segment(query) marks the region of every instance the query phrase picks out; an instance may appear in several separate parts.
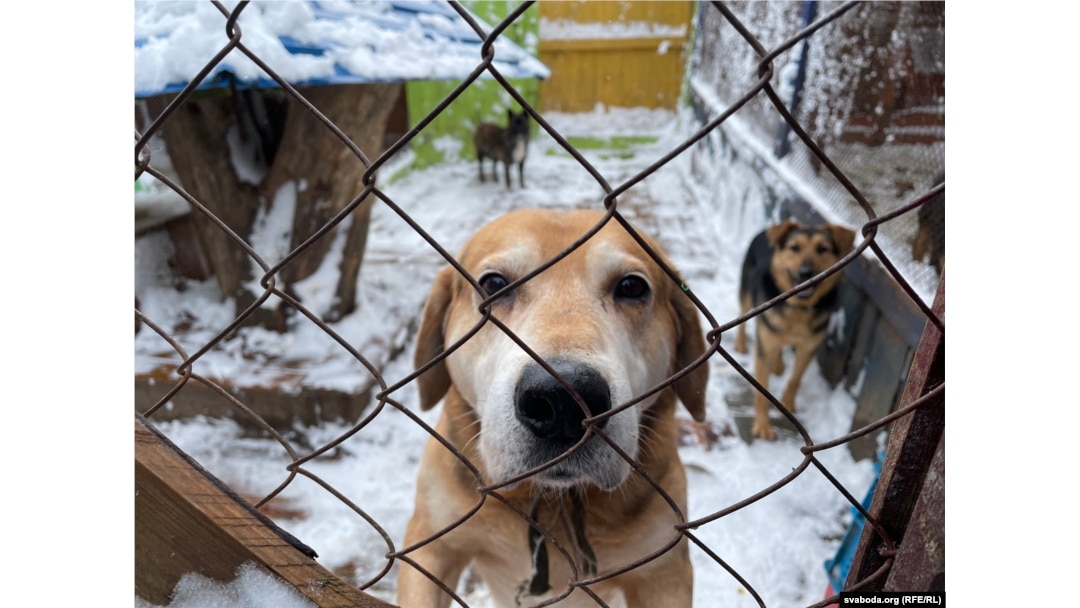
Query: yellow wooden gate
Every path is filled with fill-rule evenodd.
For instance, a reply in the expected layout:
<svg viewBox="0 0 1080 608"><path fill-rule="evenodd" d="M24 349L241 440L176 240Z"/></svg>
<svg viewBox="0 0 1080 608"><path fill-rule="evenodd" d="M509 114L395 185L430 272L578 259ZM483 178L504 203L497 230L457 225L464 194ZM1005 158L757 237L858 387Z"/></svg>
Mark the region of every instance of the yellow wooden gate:
<svg viewBox="0 0 1080 608"><path fill-rule="evenodd" d="M539 2L540 18L540 58L552 71L552 76L540 84L541 109L547 111L579 112L592 110L598 104L621 107L674 108L680 93L695 3L690 1L595 1Z"/></svg>

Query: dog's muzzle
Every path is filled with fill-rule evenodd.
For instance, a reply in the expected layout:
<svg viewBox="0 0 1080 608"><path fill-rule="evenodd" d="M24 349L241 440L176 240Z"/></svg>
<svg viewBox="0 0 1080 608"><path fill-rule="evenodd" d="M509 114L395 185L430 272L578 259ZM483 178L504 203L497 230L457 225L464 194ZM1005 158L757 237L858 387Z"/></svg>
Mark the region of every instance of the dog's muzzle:
<svg viewBox="0 0 1080 608"><path fill-rule="evenodd" d="M816 273L812 265L809 262L802 265L792 278L793 284L797 285L809 280L814 277ZM809 287L802 290L795 295L799 298L804 299L811 297L817 287Z"/></svg>
<svg viewBox="0 0 1080 608"><path fill-rule="evenodd" d="M611 411L611 393L607 382L599 371L582 363L564 359L556 359L548 363L552 369L565 383L559 381L534 361L526 366L517 384L514 398L515 416L531 441L523 448L527 468L538 467L558 458L580 441L586 434L585 419ZM576 485L587 479L592 479L601 486L610 488L618 484L623 476L611 462L610 450L603 440L590 439L572 455L540 472L535 479L543 485L566 487ZM608 418L595 422L596 431L607 426Z"/></svg>

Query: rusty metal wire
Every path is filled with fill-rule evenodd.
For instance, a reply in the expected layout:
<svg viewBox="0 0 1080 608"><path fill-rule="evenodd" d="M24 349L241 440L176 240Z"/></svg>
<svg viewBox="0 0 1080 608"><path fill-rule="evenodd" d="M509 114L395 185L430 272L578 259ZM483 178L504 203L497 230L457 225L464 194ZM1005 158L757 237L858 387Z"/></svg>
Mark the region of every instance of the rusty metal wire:
<svg viewBox="0 0 1080 608"><path fill-rule="evenodd" d="M551 605L580 588L602 606L604 602L589 587L652 561L685 539L696 546L749 591L759 605L766 605L752 584L695 534L695 529L750 507L812 469L818 470L895 550L895 543L853 495L817 458L818 453L875 433L920 408L937 407L945 389L942 383L922 398L848 434L823 441L812 438L797 416L786 409L721 343L721 335L792 297L802 288L820 283L870 251L931 324L944 334L944 319L922 300L877 241L880 227L899 218L912 217L918 208L945 191L942 183L889 212L880 213L784 104L774 85L775 59L817 32L851 16L857 3L844 3L776 45L767 48L724 2L715 2L702 6L736 31L759 59L750 84L730 106L705 123L687 139L640 172L613 185L496 69L494 42L532 3L524 2L488 33L459 4L450 3L463 20L485 40L474 70L455 89L383 153L372 159L269 65L246 47L237 19L249 4L243 1L231 10L218 2L213 3L227 18L221 49L184 90L173 98L135 138L135 176L152 175L186 200L192 211L215 225L261 269L261 295L194 352L188 353L171 334L135 308L136 321L168 343L182 362L172 370L172 387L157 403L135 405L149 419L191 383L201 383L226 399L230 406L282 446L291 461L285 481L255 504L262 507L300 476L309 477L377 531L386 544L386 566L361 587L366 589L387 575L397 560L418 566L410 554L464 523L489 500L501 501L542 534L574 569L574 579L561 595L540 605ZM833 176L862 211L861 243L829 270L736 318L720 322L694 292L682 286L707 323L707 349L696 361L634 400L613 406L610 412L585 418L586 434L567 454L526 473L491 486L472 462L394 395L456 350L487 324L495 325L555 378L559 378L550 365L490 312L492 302L529 281L577 249L609 222L621 224L677 284L679 277L629 224L620 211L620 196L713 133L752 100L767 102L790 128L808 153ZM377 184L377 175L391 157L404 148L485 72L497 81L537 124L596 181L603 191L603 219L560 254L485 299L479 307L484 316L470 332L435 359L394 384L388 383L376 365L282 286L279 274L317 241L349 217L369 195L394 212L479 291L483 289L450 252ZM235 50L245 54L268 74L290 98L318 118L365 167L361 193L279 262L273 265L181 185L155 167L149 142L192 97L196 87L227 54ZM719 357L783 414L802 440L803 460L786 475L750 497L693 520L602 430L602 421L667 388L700 365ZM275 296L323 330L367 370L378 385L375 406L360 421L330 442L303 451L237 397L211 379L196 372L205 353L217 347L239 327L247 323L263 303ZM563 546L549 530L503 497L503 489L557 464L593 438L606 442L661 494L677 519L670 541L656 551L598 576L578 571L570 547ZM463 517L437 535L411 547L400 547L363 507L312 472L306 465L361 432L389 407L400 411L457 457L475 479L478 501ZM460 606L466 603L452 589L439 580L434 581ZM890 561L873 578L885 575Z"/></svg>

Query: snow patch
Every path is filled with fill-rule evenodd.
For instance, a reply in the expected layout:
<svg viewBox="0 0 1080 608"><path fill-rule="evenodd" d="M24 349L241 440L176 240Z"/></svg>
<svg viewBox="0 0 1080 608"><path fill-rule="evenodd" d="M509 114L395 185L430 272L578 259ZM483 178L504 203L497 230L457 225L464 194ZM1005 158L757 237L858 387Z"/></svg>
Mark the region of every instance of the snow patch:
<svg viewBox="0 0 1080 608"><path fill-rule="evenodd" d="M172 599L168 606L172 608L262 608L268 606L279 608L316 608L315 604L311 602L290 585L277 577L270 574L251 561L240 566L233 581L225 583L194 573L188 573L182 576L174 589ZM135 608L154 608L156 605L136 597Z"/></svg>
<svg viewBox="0 0 1080 608"><path fill-rule="evenodd" d="M597 22L579 22L565 19L551 20L542 17L539 22L541 40L551 41L556 40L611 39L654 38L666 37L671 38L684 38L688 32L685 24L674 25L643 21Z"/></svg>

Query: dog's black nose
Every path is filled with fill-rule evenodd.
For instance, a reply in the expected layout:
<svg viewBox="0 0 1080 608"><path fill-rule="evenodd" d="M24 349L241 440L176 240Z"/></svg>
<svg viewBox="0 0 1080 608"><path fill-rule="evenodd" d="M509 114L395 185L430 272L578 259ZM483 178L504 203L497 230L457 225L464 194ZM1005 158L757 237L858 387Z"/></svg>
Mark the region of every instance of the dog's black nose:
<svg viewBox="0 0 1080 608"><path fill-rule="evenodd" d="M599 372L588 366L564 360L556 360L548 364L578 395L588 408L588 415L571 393L535 361L527 366L515 389L515 417L538 438L562 449L568 448L582 438L585 432L583 421L586 417L599 415L611 409L610 392L606 382ZM597 422L597 428L604 427L607 419Z"/></svg>

